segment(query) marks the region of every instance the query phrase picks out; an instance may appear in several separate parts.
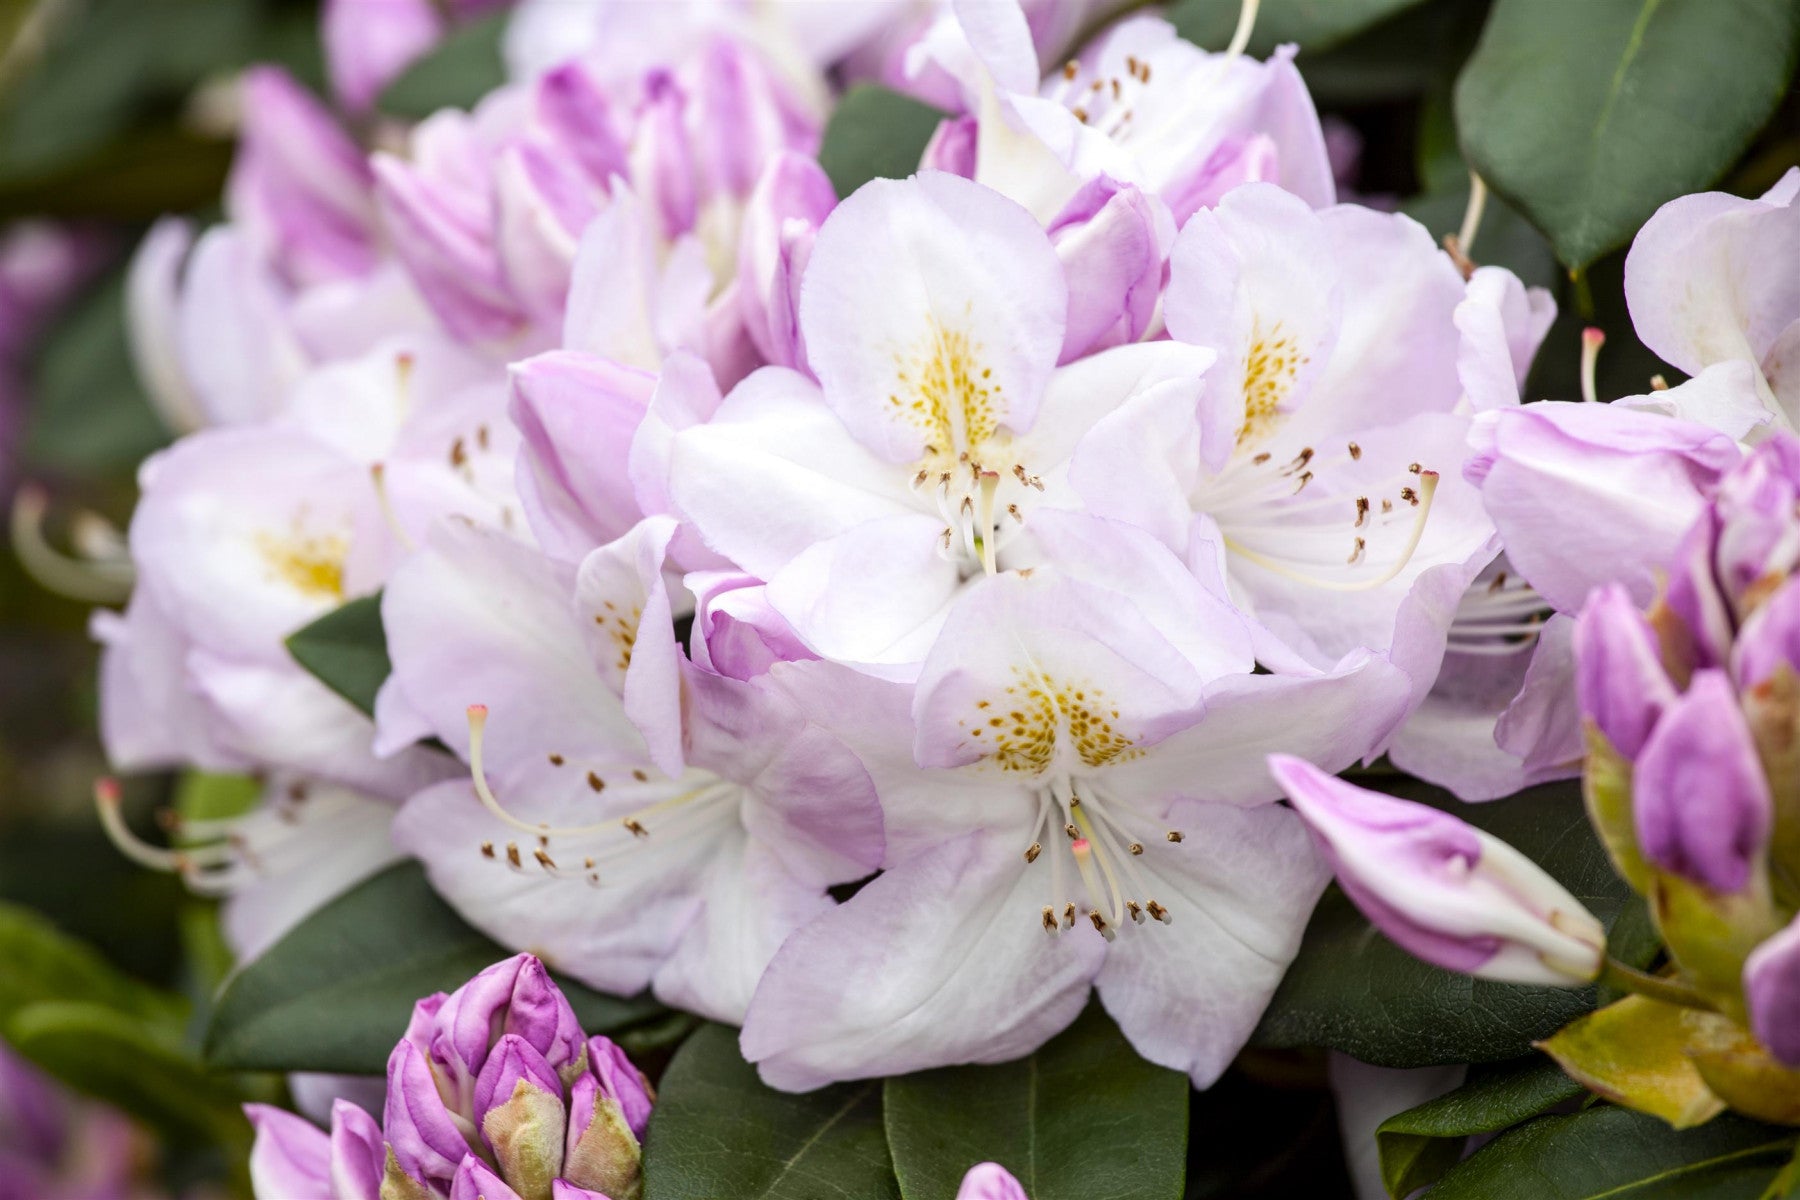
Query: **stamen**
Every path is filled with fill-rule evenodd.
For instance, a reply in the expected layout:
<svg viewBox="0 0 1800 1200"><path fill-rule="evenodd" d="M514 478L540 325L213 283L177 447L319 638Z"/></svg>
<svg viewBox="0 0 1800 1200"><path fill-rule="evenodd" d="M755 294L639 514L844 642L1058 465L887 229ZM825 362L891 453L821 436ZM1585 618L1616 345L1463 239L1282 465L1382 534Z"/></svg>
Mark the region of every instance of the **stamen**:
<svg viewBox="0 0 1800 1200"><path fill-rule="evenodd" d="M1250 41L1257 18L1260 0L1242 0L1238 22L1230 42L1224 53L1229 57L1236 57L1243 54Z"/></svg>
<svg viewBox="0 0 1800 1200"><path fill-rule="evenodd" d="M377 462L370 467L370 475L383 519L402 548L409 553L417 550L417 545L407 532L399 520L392 503L385 479L385 464Z"/></svg>
<svg viewBox="0 0 1800 1200"><path fill-rule="evenodd" d="M118 604L129 596L136 574L129 559L76 558L58 551L49 543L44 527L49 505L46 491L28 484L17 489L10 515L10 533L19 562L38 584L53 592L85 603Z"/></svg>
<svg viewBox="0 0 1800 1200"><path fill-rule="evenodd" d="M1598 353L1605 342L1605 333L1598 328L1590 326L1583 330L1580 372L1582 397L1585 402L1597 403L1596 370Z"/></svg>
<svg viewBox="0 0 1800 1200"><path fill-rule="evenodd" d="M1024 853L1024 859L1027 864L1034 863L1040 855L1042 850L1041 842L1034 841Z"/></svg>
<svg viewBox="0 0 1800 1200"><path fill-rule="evenodd" d="M1457 235L1459 249L1466 256L1470 253L1481 224L1484 213L1488 190L1484 180L1476 172L1470 171L1470 194L1463 219Z"/></svg>
<svg viewBox="0 0 1800 1200"><path fill-rule="evenodd" d="M1227 534L1225 540L1227 548L1254 563L1281 576L1325 590L1349 592L1368 590L1382 586L1399 575L1418 548L1429 516L1439 477L1435 471L1422 471L1418 488L1407 487L1401 490L1401 496L1417 510L1408 539L1390 566L1379 575L1367 580L1350 582L1319 578L1289 567L1264 554L1249 548ZM1391 510L1391 501L1383 500L1383 512Z"/></svg>

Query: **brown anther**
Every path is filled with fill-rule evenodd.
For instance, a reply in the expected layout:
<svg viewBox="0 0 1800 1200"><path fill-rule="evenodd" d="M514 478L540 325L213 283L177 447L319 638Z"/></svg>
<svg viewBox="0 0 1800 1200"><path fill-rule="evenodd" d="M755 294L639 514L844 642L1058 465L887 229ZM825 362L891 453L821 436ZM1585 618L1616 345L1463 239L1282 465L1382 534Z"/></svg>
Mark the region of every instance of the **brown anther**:
<svg viewBox="0 0 1800 1200"><path fill-rule="evenodd" d="M1142 924L1144 918L1142 906L1134 900L1132 901L1127 901L1126 907L1129 914L1134 923Z"/></svg>
<svg viewBox="0 0 1800 1200"><path fill-rule="evenodd" d="M1089 120L1089 115L1086 109L1080 106L1076 106L1072 111L1073 114L1079 122L1085 125Z"/></svg>
<svg viewBox="0 0 1800 1200"><path fill-rule="evenodd" d="M1129 852L1135 856L1141 856L1144 852L1144 848L1142 844L1138 842L1132 842L1127 847Z"/></svg>
<svg viewBox="0 0 1800 1200"><path fill-rule="evenodd" d="M915 476L913 480L912 485L915 489L923 486L929 480L929 470L921 469Z"/></svg>
<svg viewBox="0 0 1800 1200"><path fill-rule="evenodd" d="M1366 543L1363 537L1357 536L1354 541L1354 548L1347 560L1347 564L1353 565L1361 561L1365 557Z"/></svg>
<svg viewBox="0 0 1800 1200"><path fill-rule="evenodd" d="M1067 902L1062 915L1063 921L1064 928L1072 928L1076 915L1076 909L1073 902Z"/></svg>
<svg viewBox="0 0 1800 1200"><path fill-rule="evenodd" d="M480 449L486 451L489 447L489 431L487 426L484 424L477 427L476 438L477 444Z"/></svg>
<svg viewBox="0 0 1800 1200"><path fill-rule="evenodd" d="M1149 915L1165 925L1171 923L1171 918L1167 909L1152 899L1147 902L1146 909Z"/></svg>
<svg viewBox="0 0 1800 1200"><path fill-rule="evenodd" d="M1064 829L1066 834L1071 840L1079 839L1080 833L1076 825L1072 823L1066 823Z"/></svg>
<svg viewBox="0 0 1800 1200"><path fill-rule="evenodd" d="M1298 481L1293 494L1298 494L1314 477L1312 472L1306 471L1299 476Z"/></svg>
<svg viewBox="0 0 1800 1200"><path fill-rule="evenodd" d="M642 838L648 838L649 832L634 818L625 818L622 822L624 828L635 837Z"/></svg>
<svg viewBox="0 0 1800 1200"><path fill-rule="evenodd" d="M590 770L586 775L586 781L591 790L597 793L603 791L606 785L604 780L598 776L596 772Z"/></svg>
<svg viewBox="0 0 1800 1200"><path fill-rule="evenodd" d="M483 841L480 846L480 851L485 858L492 859L496 857L495 847L491 841Z"/></svg>
<svg viewBox="0 0 1800 1200"><path fill-rule="evenodd" d="M1491 582L1488 589L1491 593L1503 590L1508 576L1506 571L1499 571Z"/></svg>
<svg viewBox="0 0 1800 1200"><path fill-rule="evenodd" d="M506 847L506 856L510 865L516 869L522 868L522 863L519 849L516 843L509 842Z"/></svg>
<svg viewBox="0 0 1800 1200"><path fill-rule="evenodd" d="M1356 519L1353 527L1359 528L1364 525L1370 511L1370 501L1368 497L1358 497L1356 501Z"/></svg>
<svg viewBox="0 0 1800 1200"><path fill-rule="evenodd" d="M1073 81L1078 75L1080 68L1079 61L1071 59L1064 64L1062 70L1062 74L1066 80Z"/></svg>
<svg viewBox="0 0 1800 1200"><path fill-rule="evenodd" d="M464 440L458 436L451 445L449 453L449 459L451 466L459 468L467 462L467 454Z"/></svg>
<svg viewBox="0 0 1800 1200"><path fill-rule="evenodd" d="M1359 444L1355 442L1350 442L1347 446L1348 453L1353 461L1359 461L1362 454L1362 450Z"/></svg>
<svg viewBox="0 0 1800 1200"><path fill-rule="evenodd" d="M1057 922L1053 910L1050 906L1045 906L1042 911L1042 920L1044 929L1049 933L1054 934L1057 930Z"/></svg>
<svg viewBox="0 0 1800 1200"><path fill-rule="evenodd" d="M1071 810L1081 807L1081 801L1079 795L1071 794L1069 801L1069 806Z"/></svg>
<svg viewBox="0 0 1800 1200"><path fill-rule="evenodd" d="M1040 854L1042 848L1040 842L1034 842L1024 853L1024 859L1028 864L1036 861Z"/></svg>
<svg viewBox="0 0 1800 1200"><path fill-rule="evenodd" d="M544 849L540 847L534 850L534 856L540 865L549 870L556 870L556 864Z"/></svg>
<svg viewBox="0 0 1800 1200"><path fill-rule="evenodd" d="M1449 233L1442 238L1442 245L1447 255L1465 281L1471 278L1476 269L1476 264L1463 249L1457 233Z"/></svg>
<svg viewBox="0 0 1800 1200"><path fill-rule="evenodd" d="M1023 522L1022 514L1017 504L1008 504L1006 510L1010 516L1021 523Z"/></svg>
<svg viewBox="0 0 1800 1200"><path fill-rule="evenodd" d="M1669 385L1665 377L1660 374L1654 374L1650 380L1650 387L1652 391L1662 391L1669 390Z"/></svg>
<svg viewBox="0 0 1800 1200"><path fill-rule="evenodd" d="M639 782L647 782L649 777L645 771L641 769L634 769L632 773L634 779Z"/></svg>
<svg viewBox="0 0 1800 1200"><path fill-rule="evenodd" d="M1409 473L1416 475L1420 475L1423 469L1421 463L1417 462L1411 462L1407 469Z"/></svg>
<svg viewBox="0 0 1800 1200"><path fill-rule="evenodd" d="M1107 923L1104 918L1098 911L1090 910L1088 915L1092 924L1096 931L1104 935L1107 931Z"/></svg>
<svg viewBox="0 0 1800 1200"><path fill-rule="evenodd" d="M1253 457L1252 461L1253 465L1262 465L1268 462L1272 456L1270 452L1262 452Z"/></svg>
<svg viewBox="0 0 1800 1200"><path fill-rule="evenodd" d="M1384 498L1381 503L1381 511L1385 514L1393 512L1393 504L1391 500Z"/></svg>
<svg viewBox="0 0 1800 1200"><path fill-rule="evenodd" d="M1178 830L1169 830L1166 834L1166 840L1172 843L1180 843L1184 841L1184 836L1182 832Z"/></svg>
<svg viewBox="0 0 1800 1200"><path fill-rule="evenodd" d="M1401 488L1400 494L1401 498L1413 506L1418 506L1419 500L1416 491L1411 486Z"/></svg>

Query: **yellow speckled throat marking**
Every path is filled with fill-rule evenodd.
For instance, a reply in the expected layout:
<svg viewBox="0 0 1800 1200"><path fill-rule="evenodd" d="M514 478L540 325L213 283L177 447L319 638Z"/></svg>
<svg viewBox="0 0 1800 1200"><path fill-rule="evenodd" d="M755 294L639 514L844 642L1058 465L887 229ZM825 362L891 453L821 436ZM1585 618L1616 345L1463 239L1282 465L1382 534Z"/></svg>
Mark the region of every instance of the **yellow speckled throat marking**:
<svg viewBox="0 0 1800 1200"><path fill-rule="evenodd" d="M314 535L301 533L297 530L286 536L264 532L257 534L256 543L271 578L287 584L310 598L340 601L344 598L344 571L349 549L347 538L336 534Z"/></svg>
<svg viewBox="0 0 1800 1200"><path fill-rule="evenodd" d="M898 389L887 398L891 407L918 427L939 450L974 448L991 438L998 426L1002 388L992 380L991 369L981 365L981 348L963 331L947 330L933 318L926 334L908 351L896 354Z"/></svg>
<svg viewBox="0 0 1800 1200"><path fill-rule="evenodd" d="M991 748L988 757L1006 771L1036 774L1048 769L1056 760L1059 740L1066 737L1068 746L1087 767L1100 767L1137 756L1134 740L1115 729L1119 713L1096 688L1059 683L1021 670L1014 671L1019 681L1005 689L1006 700L997 705L985 700L977 702L978 714L973 724L965 723L972 737ZM1010 704L1004 713L997 709Z"/></svg>
<svg viewBox="0 0 1800 1200"><path fill-rule="evenodd" d="M1244 383L1245 419L1238 435L1238 445L1242 446L1262 441L1270 435L1284 413L1281 407L1292 392L1299 369L1309 361L1309 356L1301 352L1296 337L1283 333L1281 322L1277 321L1266 333L1259 318L1254 325L1250 349L1246 359Z"/></svg>

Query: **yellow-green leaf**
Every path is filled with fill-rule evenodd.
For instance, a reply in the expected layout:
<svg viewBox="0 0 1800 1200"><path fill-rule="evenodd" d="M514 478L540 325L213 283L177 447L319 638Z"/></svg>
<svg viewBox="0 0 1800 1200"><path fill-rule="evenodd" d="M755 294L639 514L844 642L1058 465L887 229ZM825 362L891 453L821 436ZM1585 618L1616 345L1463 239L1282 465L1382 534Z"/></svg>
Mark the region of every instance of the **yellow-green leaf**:
<svg viewBox="0 0 1800 1200"><path fill-rule="evenodd" d="M1540 1045L1571 1077L1610 1101L1663 1119L1678 1130L1705 1123L1724 1109L1724 1102L1710 1090L1687 1052L1700 1035L1700 1025L1718 1016L1641 997L1630 996L1574 1022Z"/></svg>

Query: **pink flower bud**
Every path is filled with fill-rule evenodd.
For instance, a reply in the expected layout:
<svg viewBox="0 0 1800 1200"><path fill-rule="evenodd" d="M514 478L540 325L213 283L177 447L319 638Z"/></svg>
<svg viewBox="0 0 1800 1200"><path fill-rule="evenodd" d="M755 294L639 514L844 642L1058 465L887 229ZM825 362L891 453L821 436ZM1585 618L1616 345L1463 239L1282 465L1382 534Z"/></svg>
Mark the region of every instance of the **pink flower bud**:
<svg viewBox="0 0 1800 1200"><path fill-rule="evenodd" d="M745 329L760 354L772 364L806 370L804 345L798 322L799 287L819 227L838 202L831 183L813 158L785 151L770 161L745 209L738 256L738 300Z"/></svg>
<svg viewBox="0 0 1800 1200"><path fill-rule="evenodd" d="M1176 232L1166 207L1134 186L1118 184L1103 175L1083 187L1047 228L1068 282L1069 308L1061 361L1065 363L1095 351L1137 340L1149 326L1161 294L1166 271L1167 250Z"/></svg>
<svg viewBox="0 0 1800 1200"><path fill-rule="evenodd" d="M1577 689L1583 714L1593 720L1615 749L1626 758L1635 758L1661 714L1676 700L1676 691L1662 665L1657 635L1623 587L1615 584L1597 590L1580 613L1573 638L1577 667Z"/></svg>
<svg viewBox="0 0 1800 1200"><path fill-rule="evenodd" d="M1775 1058L1791 1067L1800 1067L1800 918L1752 950L1745 964L1743 982L1752 1031Z"/></svg>
<svg viewBox="0 0 1800 1200"><path fill-rule="evenodd" d="M1330 862L1344 891L1381 931L1415 956L1446 969L1483 978L1538 985L1575 986L1592 981L1599 973L1605 950L1605 929L1567 890L1511 846L1439 809L1355 787L1295 757L1271 755L1269 767Z"/></svg>
<svg viewBox="0 0 1800 1200"><path fill-rule="evenodd" d="M1659 867L1721 893L1738 893L1750 884L1767 849L1773 821L1773 803L1763 767L1730 680L1721 669L1697 671L1685 693L1663 715L1638 756L1633 774L1633 812L1643 856Z"/></svg>

